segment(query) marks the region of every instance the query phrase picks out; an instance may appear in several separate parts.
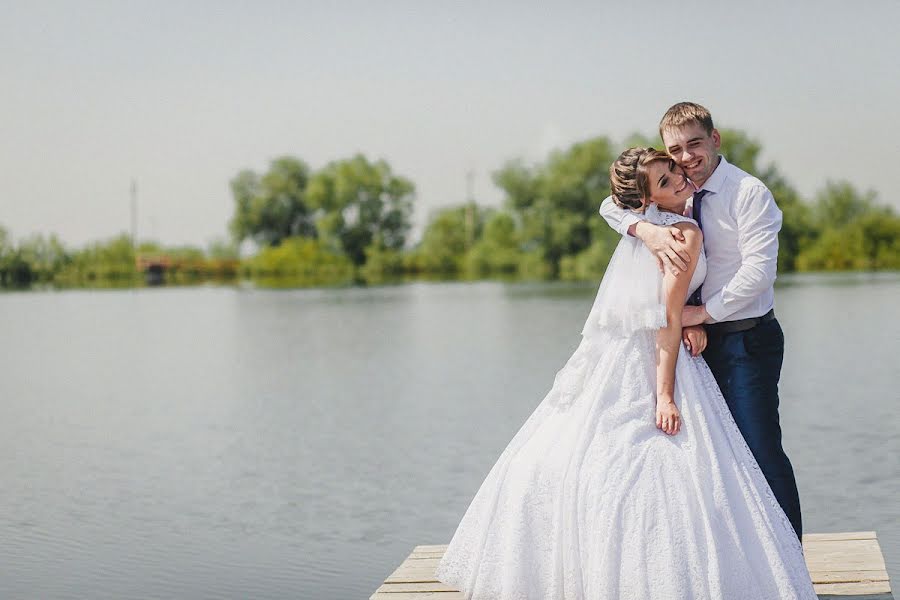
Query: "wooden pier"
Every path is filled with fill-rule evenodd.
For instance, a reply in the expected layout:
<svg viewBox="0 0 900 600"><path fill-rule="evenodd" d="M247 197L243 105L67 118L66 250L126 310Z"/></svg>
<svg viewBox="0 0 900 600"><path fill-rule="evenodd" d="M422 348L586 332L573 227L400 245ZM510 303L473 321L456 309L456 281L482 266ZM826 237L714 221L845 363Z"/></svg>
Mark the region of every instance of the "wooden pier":
<svg viewBox="0 0 900 600"><path fill-rule="evenodd" d="M804 554L819 599L866 600L893 600L885 563L874 531L845 533L807 534L803 536ZM369 600L465 600L462 594L437 581L434 576L434 570L448 545L421 545L415 547L412 552L371 596Z"/></svg>

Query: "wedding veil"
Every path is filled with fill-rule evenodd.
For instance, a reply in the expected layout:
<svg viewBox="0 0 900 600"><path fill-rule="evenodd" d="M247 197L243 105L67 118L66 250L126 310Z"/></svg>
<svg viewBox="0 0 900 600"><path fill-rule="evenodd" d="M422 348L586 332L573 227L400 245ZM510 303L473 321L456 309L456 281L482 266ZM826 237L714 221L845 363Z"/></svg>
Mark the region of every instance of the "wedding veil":
<svg viewBox="0 0 900 600"><path fill-rule="evenodd" d="M604 330L608 333L627 335L640 329L658 329L666 325L666 316L662 285L662 276L656 259L639 239L623 235L608 265L592 307L582 331L583 337L591 337Z"/></svg>
<svg viewBox="0 0 900 600"><path fill-rule="evenodd" d="M626 337L640 330L654 330L664 327L667 322L662 282L663 278L656 259L639 239L629 236L623 236L609 262L592 307L582 330L582 342L561 370L557 372L550 395L557 406L564 407L571 404L583 388L585 379L596 360L592 348L606 344L614 337ZM659 217L654 204L648 208L647 217L652 222Z"/></svg>

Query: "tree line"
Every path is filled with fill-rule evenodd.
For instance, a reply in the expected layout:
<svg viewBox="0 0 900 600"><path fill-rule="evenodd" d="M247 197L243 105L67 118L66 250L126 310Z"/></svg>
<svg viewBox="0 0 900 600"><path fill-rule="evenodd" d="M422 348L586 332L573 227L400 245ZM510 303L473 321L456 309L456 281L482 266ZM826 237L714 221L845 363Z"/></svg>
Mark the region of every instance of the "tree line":
<svg viewBox="0 0 900 600"><path fill-rule="evenodd" d="M635 145L662 146L659 140L636 135L619 145L604 136L581 141L535 164L513 159L493 173L493 181L505 194L501 207L488 207L469 200L432 213L418 243L408 243L416 191L412 181L393 172L386 160L372 161L360 154L332 162L316 172L299 158L287 156L272 161L264 173L244 169L230 183L234 206L227 238L213 243L205 250L191 246L167 248L146 241L134 248L127 234L70 251L54 236L36 235L14 244L7 231L0 227L0 285L8 287L44 282L60 285L132 285L139 280L135 262L136 254L164 254L174 259L166 278L174 283L249 278L264 286L328 285L424 278L459 279L488 278L596 280L601 277L619 238L598 214L599 203L609 194L608 167L623 148ZM900 270L900 217L889 207L878 202L874 192L860 191L845 181L829 181L810 199L803 198L774 164L760 165L761 144L740 130L722 130L722 153L731 162L766 182L785 216L780 234L779 271ZM257 251L240 259L237 247L250 240Z"/></svg>

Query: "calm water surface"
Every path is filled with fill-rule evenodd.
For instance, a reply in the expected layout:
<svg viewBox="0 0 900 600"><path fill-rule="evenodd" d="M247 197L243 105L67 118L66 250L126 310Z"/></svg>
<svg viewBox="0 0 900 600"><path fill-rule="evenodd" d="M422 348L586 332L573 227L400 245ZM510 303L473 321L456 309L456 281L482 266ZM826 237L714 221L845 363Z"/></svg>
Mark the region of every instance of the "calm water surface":
<svg viewBox="0 0 900 600"><path fill-rule="evenodd" d="M316 598L367 598L416 544L446 543L492 463L551 386L554 376L576 346L596 285L488 283L411 284L369 289L274 291L210 288L12 293L0 295L0 473L0 598ZM897 380L900 339L900 275L798 276L777 289L778 313L787 338L781 410L786 446L797 473L807 532L877 530L895 585L900 571L900 445Z"/></svg>

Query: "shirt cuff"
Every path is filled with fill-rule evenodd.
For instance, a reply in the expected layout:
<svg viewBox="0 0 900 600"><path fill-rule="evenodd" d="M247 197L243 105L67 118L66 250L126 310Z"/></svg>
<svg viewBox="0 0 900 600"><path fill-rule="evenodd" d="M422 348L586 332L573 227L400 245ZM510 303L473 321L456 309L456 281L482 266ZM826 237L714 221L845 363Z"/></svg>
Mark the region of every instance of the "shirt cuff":
<svg viewBox="0 0 900 600"><path fill-rule="evenodd" d="M721 292L706 300L705 307L707 312L713 320L715 322L720 322L731 314L724 306Z"/></svg>
<svg viewBox="0 0 900 600"><path fill-rule="evenodd" d="M620 232L622 236L628 236L628 230L632 225L645 220L633 214L626 214L621 221L621 226L622 228Z"/></svg>

